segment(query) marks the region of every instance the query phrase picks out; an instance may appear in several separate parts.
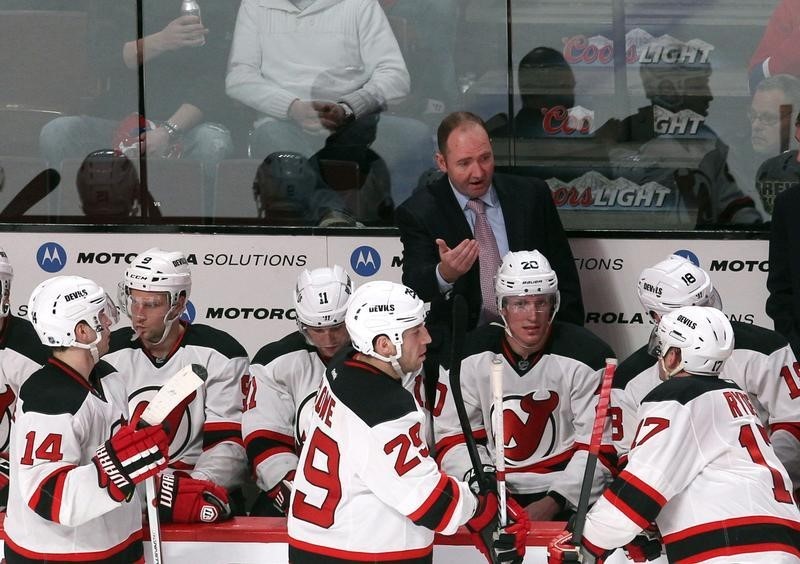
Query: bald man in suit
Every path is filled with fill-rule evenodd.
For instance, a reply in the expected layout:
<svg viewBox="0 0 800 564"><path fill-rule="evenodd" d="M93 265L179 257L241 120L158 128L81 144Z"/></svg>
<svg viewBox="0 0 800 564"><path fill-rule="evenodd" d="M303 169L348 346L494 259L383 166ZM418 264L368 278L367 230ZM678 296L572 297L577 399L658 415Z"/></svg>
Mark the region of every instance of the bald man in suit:
<svg viewBox="0 0 800 564"><path fill-rule="evenodd" d="M481 248L475 231L478 214L470 200L479 200L495 240L499 257L510 251L537 250L546 256L558 275L561 303L557 318L583 326L584 314L579 280L572 253L549 189L542 180L495 173L493 152L485 125L479 117L468 112L455 112L445 117L438 129L437 165L445 176L417 191L396 210L396 223L400 230L403 247L403 282L417 292L423 300L432 303L427 323L432 336L431 357L448 350L453 294L463 294L468 304L468 330L493 320L496 313L494 305L485 303L486 288L482 293L480 268L481 262L495 249Z"/></svg>

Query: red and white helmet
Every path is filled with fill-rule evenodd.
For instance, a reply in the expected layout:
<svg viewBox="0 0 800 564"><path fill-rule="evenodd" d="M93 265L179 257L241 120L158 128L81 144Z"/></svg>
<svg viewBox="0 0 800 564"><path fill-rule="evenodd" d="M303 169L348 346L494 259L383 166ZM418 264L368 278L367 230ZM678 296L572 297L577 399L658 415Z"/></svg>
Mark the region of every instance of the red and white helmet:
<svg viewBox="0 0 800 564"><path fill-rule="evenodd" d="M6 253L1 247L0 249L0 317L7 317L11 311L10 297L11 283L13 279L13 269Z"/></svg>
<svg viewBox="0 0 800 564"><path fill-rule="evenodd" d="M661 316L671 311L686 306L707 306L721 309L722 305L718 292L714 288L710 277L707 272L684 257L673 254L657 264L642 271L637 286L638 298L649 318L653 321L651 311Z"/></svg>

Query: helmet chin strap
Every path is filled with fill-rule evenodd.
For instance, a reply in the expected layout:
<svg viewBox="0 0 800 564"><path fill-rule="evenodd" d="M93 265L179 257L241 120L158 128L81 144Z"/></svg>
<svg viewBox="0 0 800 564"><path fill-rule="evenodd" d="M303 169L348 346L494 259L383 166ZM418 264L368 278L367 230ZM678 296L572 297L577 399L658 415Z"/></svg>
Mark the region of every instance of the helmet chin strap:
<svg viewBox="0 0 800 564"><path fill-rule="evenodd" d="M677 367L672 370L668 369L665 363L665 357L661 357L659 360L662 369L665 376L663 379L666 380L670 379L676 374L680 372L684 368L681 362Z"/></svg>
<svg viewBox="0 0 800 564"><path fill-rule="evenodd" d="M165 325L164 330L158 342L154 343L149 343L150 346L159 346L165 341L169 334L171 329L175 322L179 319L182 312L178 312L175 316L170 319L170 313L176 308L172 307L165 315L163 320ZM131 342L137 340L141 335L135 331L131 338Z"/></svg>
<svg viewBox="0 0 800 564"><path fill-rule="evenodd" d="M101 333L97 331L97 335L94 341L88 344L84 343L74 342L71 346L89 351L95 364L99 363L100 355L97 346L101 339Z"/></svg>

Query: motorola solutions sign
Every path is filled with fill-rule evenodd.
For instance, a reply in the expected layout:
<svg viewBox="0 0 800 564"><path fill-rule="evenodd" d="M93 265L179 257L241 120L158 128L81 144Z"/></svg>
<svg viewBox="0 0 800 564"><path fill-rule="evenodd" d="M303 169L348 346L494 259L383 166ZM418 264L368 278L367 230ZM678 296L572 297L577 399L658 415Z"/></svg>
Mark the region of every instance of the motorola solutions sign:
<svg viewBox="0 0 800 564"><path fill-rule="evenodd" d="M36 256L37 263L41 269L49 273L56 273L63 269L67 261L67 254L64 248L60 244L53 242L46 242L39 247Z"/></svg>
<svg viewBox="0 0 800 564"><path fill-rule="evenodd" d="M380 270L381 264L381 257L377 250L369 246L360 246L353 251L350 257L350 265L354 272L363 277L369 277L374 275Z"/></svg>

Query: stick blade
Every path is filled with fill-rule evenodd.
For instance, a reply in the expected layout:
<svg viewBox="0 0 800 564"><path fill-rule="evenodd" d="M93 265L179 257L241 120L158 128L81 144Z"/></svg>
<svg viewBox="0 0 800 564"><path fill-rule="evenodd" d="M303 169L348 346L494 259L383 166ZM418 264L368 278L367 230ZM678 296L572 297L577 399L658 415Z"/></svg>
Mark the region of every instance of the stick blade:
<svg viewBox="0 0 800 564"><path fill-rule="evenodd" d="M150 425L157 425L163 422L166 417L190 395L204 384L208 374L205 368L196 364L185 367L173 376L165 383L148 404L141 416L141 420ZM195 373L195 367L200 369Z"/></svg>

